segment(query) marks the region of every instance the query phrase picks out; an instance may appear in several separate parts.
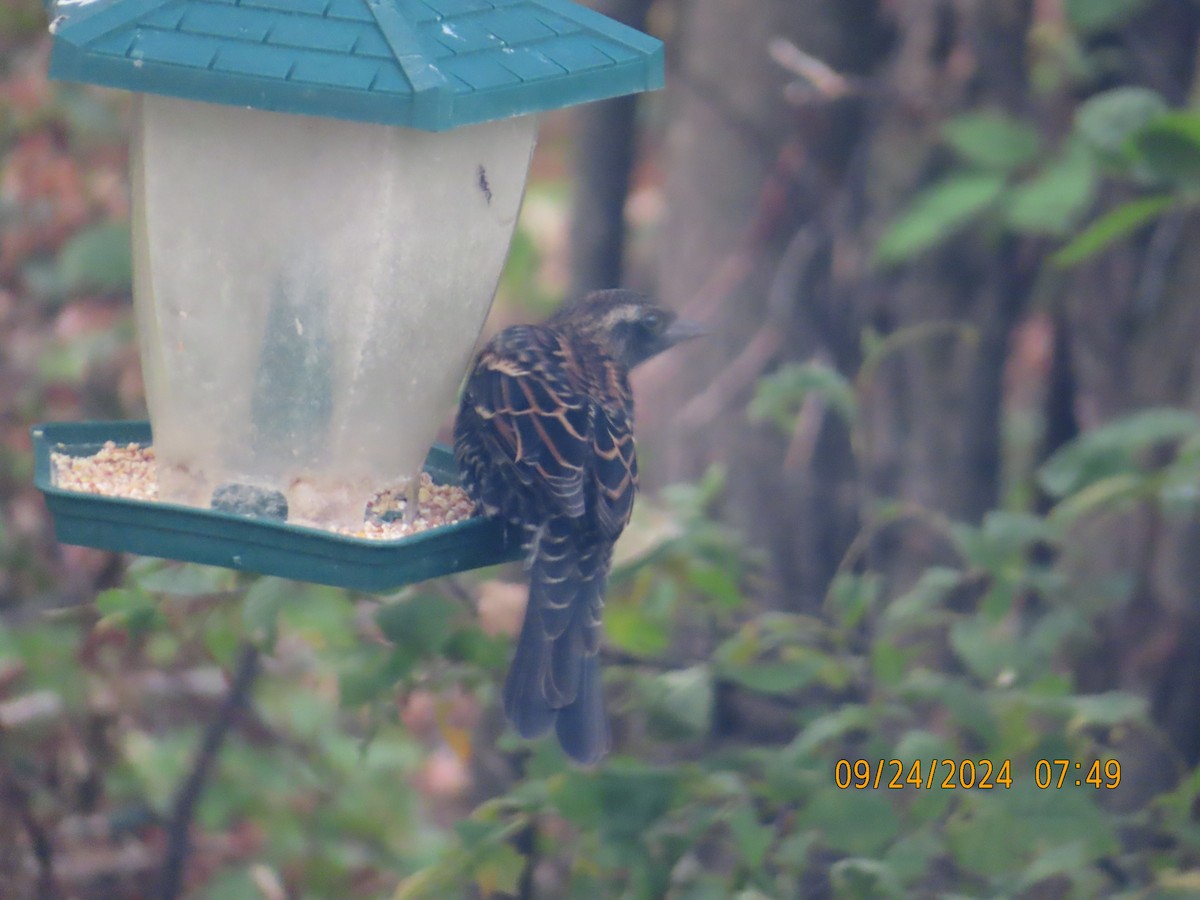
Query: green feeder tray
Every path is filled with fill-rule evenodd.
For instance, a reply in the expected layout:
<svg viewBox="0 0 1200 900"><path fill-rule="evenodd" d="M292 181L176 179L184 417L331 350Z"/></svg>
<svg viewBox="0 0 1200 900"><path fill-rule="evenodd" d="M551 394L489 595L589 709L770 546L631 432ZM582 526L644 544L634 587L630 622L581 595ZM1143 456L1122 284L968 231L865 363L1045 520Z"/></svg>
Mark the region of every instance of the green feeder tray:
<svg viewBox="0 0 1200 900"><path fill-rule="evenodd" d="M54 486L51 453L90 457L107 443L149 445L152 441L150 424L142 421L43 424L32 428L36 467L34 484L41 490L53 518L57 539L63 543L193 562L367 591L381 591L458 571L514 560L522 557L520 535L497 519L479 517L396 540L363 539L264 519L254 519L215 510L68 491ZM424 468L437 483L457 483L458 476L451 451L443 446L434 446Z"/></svg>

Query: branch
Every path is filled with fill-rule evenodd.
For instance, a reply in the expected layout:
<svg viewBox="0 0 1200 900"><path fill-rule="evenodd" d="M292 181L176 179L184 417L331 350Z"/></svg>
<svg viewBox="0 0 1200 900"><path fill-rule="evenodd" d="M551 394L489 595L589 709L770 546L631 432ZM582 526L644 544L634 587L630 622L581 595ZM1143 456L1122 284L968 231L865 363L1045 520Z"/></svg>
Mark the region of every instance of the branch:
<svg viewBox="0 0 1200 900"><path fill-rule="evenodd" d="M0 774L0 804L11 807L29 839L38 867L37 897L41 900L50 900L58 895L54 871L53 845L50 837L34 815L28 791L6 766L1 766Z"/></svg>
<svg viewBox="0 0 1200 900"><path fill-rule="evenodd" d="M204 789L213 764L238 711L246 705L260 666L260 652L253 644L245 643L242 648L228 693L202 738L192 769L177 791L170 820L167 827L167 846L162 873L160 893L161 900L173 900L180 896L189 848L189 830L195 808Z"/></svg>

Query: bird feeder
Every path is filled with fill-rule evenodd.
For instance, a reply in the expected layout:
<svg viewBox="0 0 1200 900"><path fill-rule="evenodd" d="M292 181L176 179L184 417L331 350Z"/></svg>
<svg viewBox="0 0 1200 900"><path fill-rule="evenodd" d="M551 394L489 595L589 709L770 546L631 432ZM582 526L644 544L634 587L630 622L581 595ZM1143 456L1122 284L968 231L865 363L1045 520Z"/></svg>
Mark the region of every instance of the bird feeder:
<svg viewBox="0 0 1200 900"><path fill-rule="evenodd" d="M362 541L295 525L353 526L373 491L419 471L458 386L490 306L519 212L540 111L659 87L663 80L661 43L567 0L60 0L51 7L51 77L133 91L136 111L131 153L133 286L136 324L158 474L159 502L73 496L56 489L47 464L39 457L39 476L61 540L369 588L439 573L403 562L409 538L384 547L375 563L347 562L347 547ZM452 527L445 571L513 557L517 546L498 524L477 520ZM214 496L232 484L283 495L288 520L248 519L213 505ZM34 429L40 455L82 453L110 438L102 424ZM444 453L432 462L441 478L455 477ZM275 548L265 556L246 551L255 542ZM112 423L112 436L131 434L129 423Z"/></svg>

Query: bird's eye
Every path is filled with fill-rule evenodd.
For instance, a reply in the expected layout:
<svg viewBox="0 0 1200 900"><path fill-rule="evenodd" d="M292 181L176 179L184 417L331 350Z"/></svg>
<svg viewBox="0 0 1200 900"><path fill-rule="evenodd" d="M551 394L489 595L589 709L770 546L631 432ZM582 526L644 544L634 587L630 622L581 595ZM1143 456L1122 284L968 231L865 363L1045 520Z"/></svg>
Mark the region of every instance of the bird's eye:
<svg viewBox="0 0 1200 900"><path fill-rule="evenodd" d="M664 323L664 318L660 313L652 311L645 314L642 321L643 327L649 331L656 332L661 329Z"/></svg>

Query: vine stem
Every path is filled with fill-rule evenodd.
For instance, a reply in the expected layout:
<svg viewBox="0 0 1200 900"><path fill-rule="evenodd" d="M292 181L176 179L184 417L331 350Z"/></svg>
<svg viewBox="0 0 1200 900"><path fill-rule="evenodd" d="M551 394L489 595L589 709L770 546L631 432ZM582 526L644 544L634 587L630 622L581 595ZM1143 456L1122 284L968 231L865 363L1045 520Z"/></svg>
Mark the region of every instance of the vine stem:
<svg viewBox="0 0 1200 900"><path fill-rule="evenodd" d="M176 900L181 894L190 846L189 833L196 806L206 786L212 767L237 714L248 702L252 688L260 669L260 650L255 646L246 642L241 649L229 690L215 716L206 729L198 748L190 771L177 790L167 830L167 844L160 884L159 896L164 900Z"/></svg>

